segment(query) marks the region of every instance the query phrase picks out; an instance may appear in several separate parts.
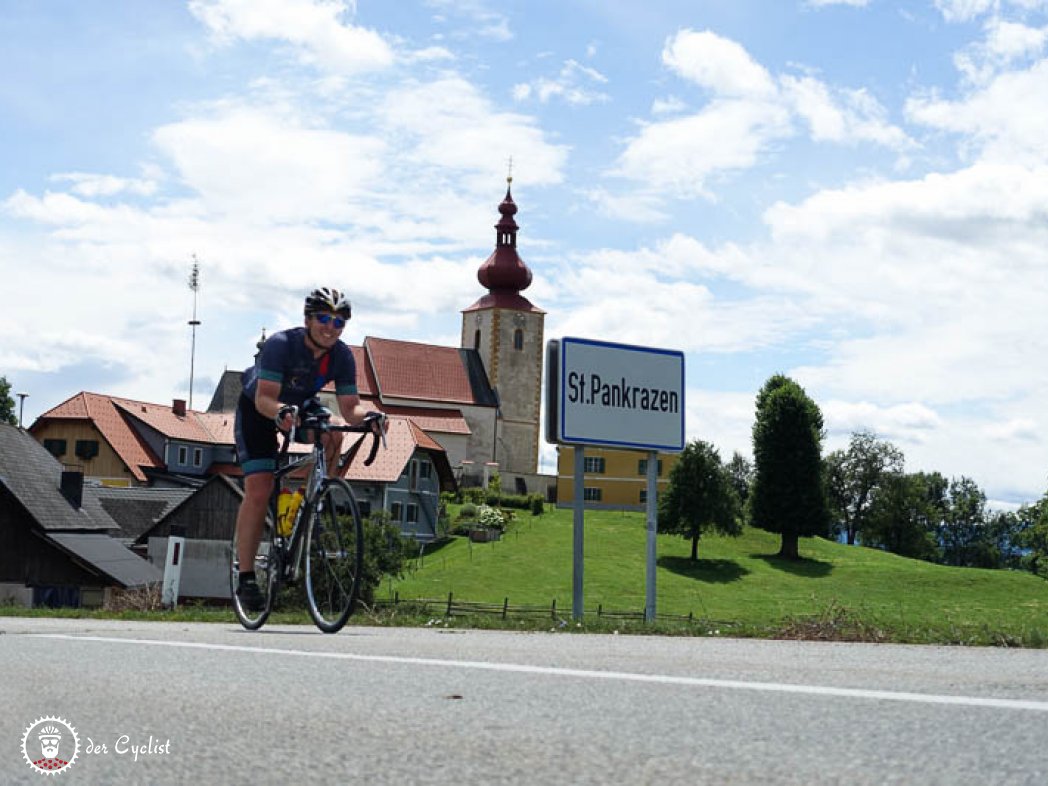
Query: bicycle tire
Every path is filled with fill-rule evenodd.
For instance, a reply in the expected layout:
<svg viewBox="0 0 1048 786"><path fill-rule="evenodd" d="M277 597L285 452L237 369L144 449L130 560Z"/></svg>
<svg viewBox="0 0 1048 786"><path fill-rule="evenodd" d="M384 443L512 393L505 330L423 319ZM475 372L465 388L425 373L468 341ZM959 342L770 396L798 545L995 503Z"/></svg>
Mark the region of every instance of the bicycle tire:
<svg viewBox="0 0 1048 786"><path fill-rule="evenodd" d="M236 592L239 582L238 538L235 528L230 547L230 592L234 611L241 625L248 630L256 630L262 627L272 612L279 583L281 564L280 553L274 542L274 527L267 517L263 531L263 536L256 553L255 564L256 579L260 589L266 598L266 604L264 610L253 612L243 607L238 598Z"/></svg>
<svg viewBox="0 0 1048 786"><path fill-rule="evenodd" d="M363 525L355 498L348 483L338 478L327 478L307 511L306 532L305 577L307 604L310 614L318 628L327 633L337 632L343 627L354 610L360 587L363 560L364 540Z"/></svg>

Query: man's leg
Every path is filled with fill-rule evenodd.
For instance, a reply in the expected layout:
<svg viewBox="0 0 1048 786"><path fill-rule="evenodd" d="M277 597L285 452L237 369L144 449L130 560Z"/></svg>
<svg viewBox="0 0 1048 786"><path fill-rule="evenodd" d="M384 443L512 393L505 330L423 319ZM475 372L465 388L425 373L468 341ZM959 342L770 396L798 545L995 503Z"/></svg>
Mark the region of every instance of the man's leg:
<svg viewBox="0 0 1048 786"><path fill-rule="evenodd" d="M272 473L260 472L245 476L244 482L244 497L238 512L236 523L238 539L238 552L239 568L241 573L253 571L255 558L262 536L268 505L274 482Z"/></svg>
<svg viewBox="0 0 1048 786"><path fill-rule="evenodd" d="M322 436L322 440L325 452L327 471L328 477L334 477L337 472L337 465L341 454L344 432L328 432Z"/></svg>

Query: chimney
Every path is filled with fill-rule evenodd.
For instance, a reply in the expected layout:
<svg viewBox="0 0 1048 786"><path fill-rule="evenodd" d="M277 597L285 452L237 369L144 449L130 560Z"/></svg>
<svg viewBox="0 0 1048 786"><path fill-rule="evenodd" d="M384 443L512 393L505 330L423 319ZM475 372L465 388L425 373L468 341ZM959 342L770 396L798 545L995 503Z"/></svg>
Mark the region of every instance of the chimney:
<svg viewBox="0 0 1048 786"><path fill-rule="evenodd" d="M60 488L63 495L76 510L82 507L83 496L84 476L83 472L64 470L61 475Z"/></svg>
<svg viewBox="0 0 1048 786"><path fill-rule="evenodd" d="M173 414L179 417L186 417L186 401L182 399L174 399L172 409Z"/></svg>

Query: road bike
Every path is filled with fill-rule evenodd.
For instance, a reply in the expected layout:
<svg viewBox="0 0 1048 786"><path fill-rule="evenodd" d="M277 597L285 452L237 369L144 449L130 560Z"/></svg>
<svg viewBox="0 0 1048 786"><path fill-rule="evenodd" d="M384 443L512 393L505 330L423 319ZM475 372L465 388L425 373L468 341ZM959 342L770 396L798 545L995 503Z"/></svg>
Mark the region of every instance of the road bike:
<svg viewBox="0 0 1048 786"><path fill-rule="evenodd" d="M330 410L318 404L310 407L303 406L299 432L310 436L312 450L307 456L286 460L291 434L284 434L274 475L274 487L260 545L255 556L255 571L257 582L266 602L262 611L251 611L242 605L236 593L239 581L238 537L235 530L231 543L230 586L234 610L241 624L250 631L260 629L272 612L278 593L282 586L304 580L308 610L316 626L326 633L339 632L355 609L360 587L364 547L363 525L358 505L349 484L344 479L327 477L323 435L332 432L355 432L363 434L340 459L341 467L370 432L374 438L365 465L373 463L380 441L385 445L384 414L371 412L360 426L332 425ZM302 490L303 496L289 528L280 526L278 503L283 478L300 468L312 464Z"/></svg>

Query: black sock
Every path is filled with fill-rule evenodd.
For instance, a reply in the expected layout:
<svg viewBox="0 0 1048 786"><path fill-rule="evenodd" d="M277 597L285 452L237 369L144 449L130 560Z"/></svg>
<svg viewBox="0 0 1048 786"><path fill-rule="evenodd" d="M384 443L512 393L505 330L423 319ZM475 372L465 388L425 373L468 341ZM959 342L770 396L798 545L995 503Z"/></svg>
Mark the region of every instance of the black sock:
<svg viewBox="0 0 1048 786"><path fill-rule="evenodd" d="M248 582L256 582L256 575L254 571L239 572L239 583L241 587Z"/></svg>

